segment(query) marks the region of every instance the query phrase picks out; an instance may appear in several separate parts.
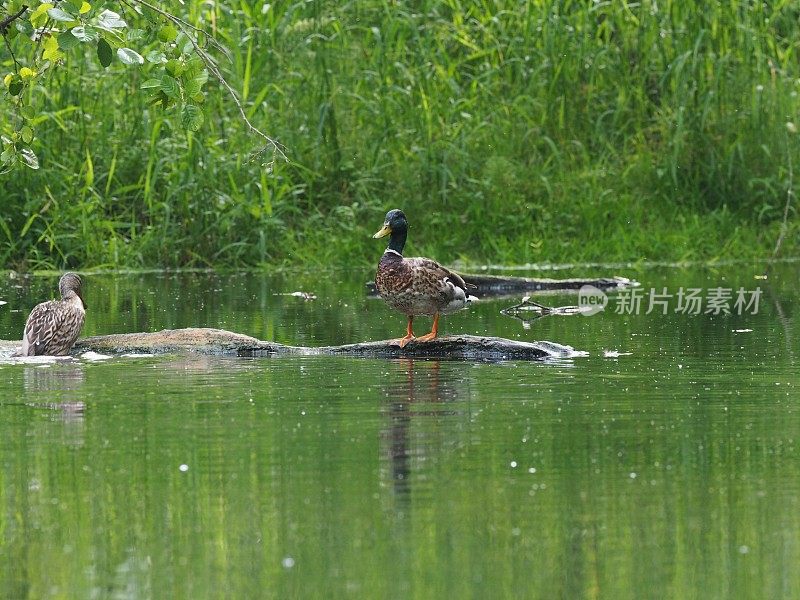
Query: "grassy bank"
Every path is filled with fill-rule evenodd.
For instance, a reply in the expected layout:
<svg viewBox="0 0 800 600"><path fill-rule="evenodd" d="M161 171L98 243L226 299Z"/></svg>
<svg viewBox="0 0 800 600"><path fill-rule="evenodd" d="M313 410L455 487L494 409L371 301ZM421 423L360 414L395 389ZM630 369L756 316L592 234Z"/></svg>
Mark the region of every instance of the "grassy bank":
<svg viewBox="0 0 800 600"><path fill-rule="evenodd" d="M218 90L211 95L206 123L194 136L173 131L176 116L150 109L137 91L144 76L119 65L103 78L89 66L52 76L47 88L33 91L49 108L48 119L39 125L41 170L17 172L4 178L0 260L9 267L224 266L373 262L381 244L369 238L389 208L404 207L412 223L409 251L454 260L506 263L659 259L672 260L770 256L777 238L798 155L800 9L793 3L646 2L632 8L621 3L424 1L411 4L370 0L350 3L295 3L231 2L212 9L193 2L191 21L212 28L231 51L233 61L221 63L255 124L285 143L291 162L276 161L271 172L246 159L258 141L248 137L232 103ZM781 255L800 254L800 230L793 205Z"/></svg>

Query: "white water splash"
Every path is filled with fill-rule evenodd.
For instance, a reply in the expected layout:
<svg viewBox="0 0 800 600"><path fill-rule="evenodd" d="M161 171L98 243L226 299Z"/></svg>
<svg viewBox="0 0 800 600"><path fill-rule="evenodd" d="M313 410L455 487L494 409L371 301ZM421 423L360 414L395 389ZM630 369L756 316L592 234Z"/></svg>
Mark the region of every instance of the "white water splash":
<svg viewBox="0 0 800 600"><path fill-rule="evenodd" d="M107 360L113 358L109 355L106 355L97 353L92 351L88 351L80 355L85 360L94 362L95 361L102 361Z"/></svg>

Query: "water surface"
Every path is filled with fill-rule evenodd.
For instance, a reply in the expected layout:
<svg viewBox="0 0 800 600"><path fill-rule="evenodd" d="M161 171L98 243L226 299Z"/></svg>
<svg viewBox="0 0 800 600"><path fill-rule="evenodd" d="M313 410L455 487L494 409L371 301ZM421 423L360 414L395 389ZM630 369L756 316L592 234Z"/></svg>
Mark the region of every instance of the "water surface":
<svg viewBox="0 0 800 600"><path fill-rule="evenodd" d="M754 315L614 314L615 296L599 315L542 318L529 327L498 312L519 298L486 302L443 320L443 331L495 335L531 341L545 339L574 346L589 356L551 362L474 362L296 357L250 359L179 355L93 362L80 359L48 365L0 364L0 598L308 598L559 597L800 598L800 467L799 463L797 265L747 265L722 269L576 270L558 276L619 274L641 280L643 288L763 288L759 312ZM284 343L310 345L344 343L403 335L404 319L363 294L369 271L280 276L183 274L84 277L88 312L84 335L192 326L220 327ZM31 305L52 296L56 278L12 279L1 277L0 339L18 338ZM574 295L540 297L549 305L576 304ZM314 302L281 294L300 290L316 293ZM420 318L418 335L430 322Z"/></svg>

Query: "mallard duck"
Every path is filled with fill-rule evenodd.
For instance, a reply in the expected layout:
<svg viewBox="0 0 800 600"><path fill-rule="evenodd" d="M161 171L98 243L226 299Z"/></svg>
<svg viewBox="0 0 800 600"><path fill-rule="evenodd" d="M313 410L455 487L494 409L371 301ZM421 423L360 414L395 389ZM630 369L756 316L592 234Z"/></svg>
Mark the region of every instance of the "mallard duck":
<svg viewBox="0 0 800 600"><path fill-rule="evenodd" d="M27 320L23 335L21 356L52 355L67 355L75 342L84 323L85 315L85 307L81 293L82 282L78 275L70 272L65 274L60 278L59 287L62 298L41 303L34 307Z"/></svg>
<svg viewBox="0 0 800 600"><path fill-rule="evenodd" d="M467 289L476 287L465 283L462 277L428 258L404 258L402 252L407 238L408 222L404 213L397 208L387 213L383 226L372 238L380 238L390 235L390 242L379 262L375 280L378 292L390 307L407 315L407 334L394 342L402 348L412 340L423 342L433 340L438 335L438 325L440 314L448 314L464 308L469 302L476 299L467 293ZM432 332L415 339L412 329L414 315L433 315Z"/></svg>

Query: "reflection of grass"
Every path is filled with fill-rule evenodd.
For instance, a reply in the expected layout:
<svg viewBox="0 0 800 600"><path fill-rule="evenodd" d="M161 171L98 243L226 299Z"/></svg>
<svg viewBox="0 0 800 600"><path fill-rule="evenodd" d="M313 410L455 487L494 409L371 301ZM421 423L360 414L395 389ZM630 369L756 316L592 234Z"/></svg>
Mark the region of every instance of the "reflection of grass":
<svg viewBox="0 0 800 600"><path fill-rule="evenodd" d="M618 4L507 3L421 2L411 8L374 0L340 5L239 3L215 9L219 35L232 51L233 62L222 66L242 94L250 119L286 144L294 163L277 165L272 175L245 160L245 149L253 147L223 94L211 94L208 124L196 135L173 133L172 117L152 111L134 94L138 82L86 73L79 79L57 75L46 93L53 111L41 128L43 169L5 180L4 222L0 228L0 260L30 267L120 265L268 265L294 263L366 263L378 250L369 236L389 207L405 207L412 224L409 250L441 258L510 263L580 260L697 259L768 255L777 238L789 178L789 157L799 146L785 124L796 119L798 68L793 48L800 31L797 9L787 2L779 9L723 3L645 2L639 8ZM798 253L798 228L795 220L782 247L783 254ZM209 21L207 5L195 4L193 19Z"/></svg>

